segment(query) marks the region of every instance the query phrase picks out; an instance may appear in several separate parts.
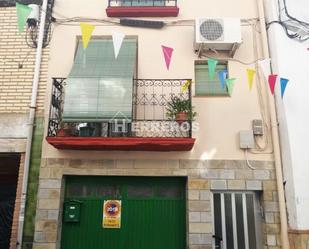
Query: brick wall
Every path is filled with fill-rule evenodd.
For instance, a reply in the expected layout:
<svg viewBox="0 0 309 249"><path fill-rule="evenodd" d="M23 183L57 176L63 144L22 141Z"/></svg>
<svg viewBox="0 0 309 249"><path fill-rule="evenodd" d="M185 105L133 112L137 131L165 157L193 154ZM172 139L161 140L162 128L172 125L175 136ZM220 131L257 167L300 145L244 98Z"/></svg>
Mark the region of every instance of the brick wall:
<svg viewBox="0 0 309 249"><path fill-rule="evenodd" d="M17 20L15 7L9 7L5 8L0 8L0 89L0 113L8 113L12 112L17 113L24 113L28 112L28 107L30 103L35 57L35 49L27 46L25 39L26 32L18 33L16 24ZM49 51L47 47L43 51L40 80L37 103L39 112L43 110L44 98L46 86L48 59ZM18 68L20 63L23 68Z"/></svg>

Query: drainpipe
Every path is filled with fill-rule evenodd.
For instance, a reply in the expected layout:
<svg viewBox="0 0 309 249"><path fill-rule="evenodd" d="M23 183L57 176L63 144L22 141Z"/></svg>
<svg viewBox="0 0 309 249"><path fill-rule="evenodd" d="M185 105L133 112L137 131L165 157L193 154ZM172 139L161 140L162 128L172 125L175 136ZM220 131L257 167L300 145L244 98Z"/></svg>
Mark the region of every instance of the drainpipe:
<svg viewBox="0 0 309 249"><path fill-rule="evenodd" d="M276 178L278 195L280 218L280 222L281 230L280 228L281 235L281 239L282 249L289 249L288 231L287 216L286 210L284 189L283 180L282 166L280 150L280 145L278 127L278 123L276 114L275 99L271 94L268 90L268 105L270 113L271 123L271 127L273 144L275 165L276 173ZM267 59L269 58L269 51L267 39L267 34L265 24L265 19L264 8L262 0L257 0L258 4L259 20L261 34L262 40L262 47L264 58Z"/></svg>
<svg viewBox="0 0 309 249"><path fill-rule="evenodd" d="M25 213L25 208L27 192L30 161L31 149L35 115L38 86L39 82L42 52L44 34L47 6L48 0L43 0L41 11L40 23L39 30L38 43L36 53L34 74L33 78L31 102L29 111L28 130L26 147L25 158L24 171L22 185L21 200L19 218L17 240L17 249L20 249L22 246L23 233Z"/></svg>

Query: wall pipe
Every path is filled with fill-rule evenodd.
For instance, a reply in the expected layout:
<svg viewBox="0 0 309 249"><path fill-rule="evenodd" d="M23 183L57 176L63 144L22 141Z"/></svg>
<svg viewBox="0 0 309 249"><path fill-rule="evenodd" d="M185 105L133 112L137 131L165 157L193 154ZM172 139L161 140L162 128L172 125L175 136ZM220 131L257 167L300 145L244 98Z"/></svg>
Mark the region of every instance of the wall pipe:
<svg viewBox="0 0 309 249"><path fill-rule="evenodd" d="M273 144L275 165L276 173L276 178L278 195L280 218L280 225L281 241L282 249L289 249L288 231L287 216L285 200L284 188L283 179L282 166L280 150L280 144L278 128L278 123L276 114L275 99L271 94L270 91L267 91L271 125L272 137ZM265 24L265 20L264 7L263 0L257 0L258 5L259 21L260 28L262 41L262 48L263 54L265 59L269 59L269 51L267 38L267 34Z"/></svg>
<svg viewBox="0 0 309 249"><path fill-rule="evenodd" d="M48 0L43 0L41 11L39 31L38 42L36 53L34 74L33 79L32 88L31 103L29 109L28 131L25 156L24 171L22 183L21 200L19 218L18 224L17 245L17 249L19 249L22 247L23 231L24 226L25 210L27 191L28 185L28 181L30 162L31 151L34 123L35 114L38 88L40 75L41 62L44 34L46 18L46 12L47 8Z"/></svg>

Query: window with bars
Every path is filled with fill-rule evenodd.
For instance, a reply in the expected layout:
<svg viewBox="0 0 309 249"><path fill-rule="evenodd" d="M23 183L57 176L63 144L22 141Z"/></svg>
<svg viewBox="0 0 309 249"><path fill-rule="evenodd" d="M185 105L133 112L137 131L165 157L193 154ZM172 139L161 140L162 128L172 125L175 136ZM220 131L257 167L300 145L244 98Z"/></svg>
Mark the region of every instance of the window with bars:
<svg viewBox="0 0 309 249"><path fill-rule="evenodd" d="M195 96L229 96L229 94L226 86L222 87L218 76L218 72L221 71L227 71L228 69L227 64L223 63L219 64L216 66L214 79L210 79L209 76L209 72L207 63L206 61L204 62L195 64Z"/></svg>
<svg viewBox="0 0 309 249"><path fill-rule="evenodd" d="M122 0L121 3L122 6L146 6L164 6L165 4L165 0Z"/></svg>
<svg viewBox="0 0 309 249"><path fill-rule="evenodd" d="M90 41L88 48L84 50L81 40L79 41L73 66L69 75L66 81L65 89L63 113L62 120L66 122L87 122L104 121L112 119L122 119L125 117L129 122L132 118L133 79L136 68L137 40L133 38L126 38L123 42L117 59L115 59L112 38L109 39L95 39Z"/></svg>
<svg viewBox="0 0 309 249"><path fill-rule="evenodd" d="M253 192L214 192L213 197L214 223L214 235L213 235L215 247L217 249L259 249L263 248L261 230L261 212L257 193Z"/></svg>

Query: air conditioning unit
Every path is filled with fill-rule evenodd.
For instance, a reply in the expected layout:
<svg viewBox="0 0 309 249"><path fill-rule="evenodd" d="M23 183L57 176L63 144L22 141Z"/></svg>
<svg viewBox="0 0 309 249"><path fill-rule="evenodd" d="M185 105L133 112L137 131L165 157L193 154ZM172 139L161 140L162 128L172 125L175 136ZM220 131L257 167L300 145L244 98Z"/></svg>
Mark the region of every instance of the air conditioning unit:
<svg viewBox="0 0 309 249"><path fill-rule="evenodd" d="M236 18L197 18L195 22L195 42L194 47L195 51L208 50L227 51L231 52L237 48L241 42L241 30L240 19Z"/></svg>

